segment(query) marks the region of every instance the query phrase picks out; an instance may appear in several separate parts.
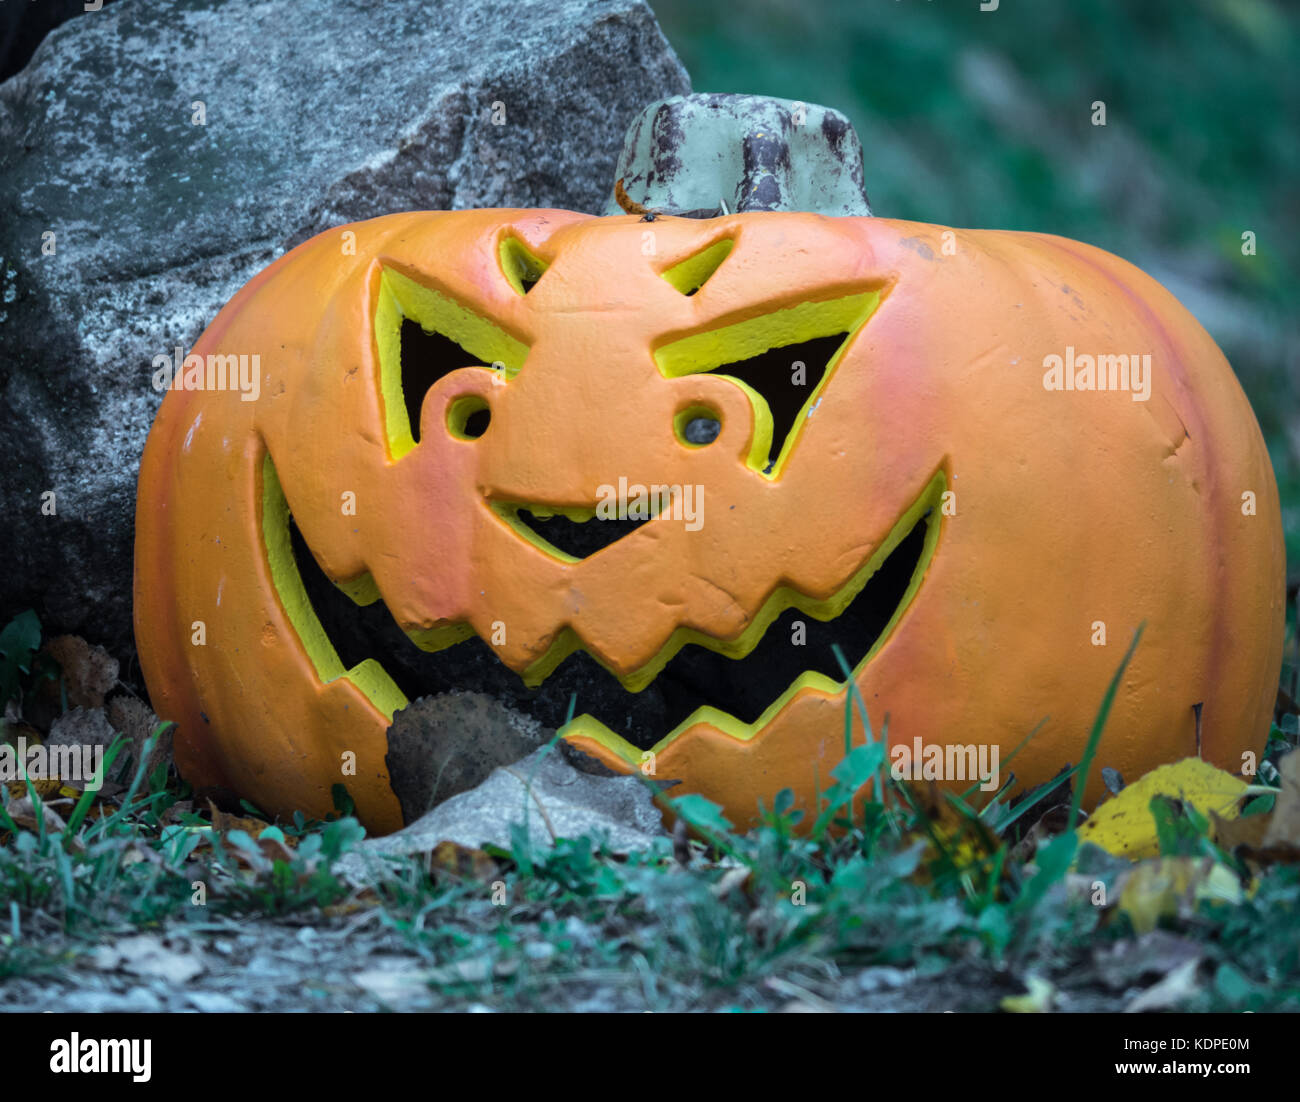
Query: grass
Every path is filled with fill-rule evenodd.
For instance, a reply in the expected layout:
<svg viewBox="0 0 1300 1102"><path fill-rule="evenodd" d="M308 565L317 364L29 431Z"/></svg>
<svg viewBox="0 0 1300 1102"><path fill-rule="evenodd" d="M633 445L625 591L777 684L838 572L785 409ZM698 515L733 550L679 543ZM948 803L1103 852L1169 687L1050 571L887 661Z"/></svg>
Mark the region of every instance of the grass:
<svg viewBox="0 0 1300 1102"><path fill-rule="evenodd" d="M372 913L425 962L427 982L448 999L522 1008L550 1007L575 984L630 990L647 1009L691 1006L704 999L749 1006L757 984L804 992L864 966L886 966L934 976L972 967L996 975L1047 977L1066 987L1097 950L1133 937L1130 916L1119 907L1094 905L1095 883L1116 884L1128 865L1062 830L1034 847L1021 843L1027 827L1074 787L1073 812L1136 636L1098 711L1082 764L1013 806L997 797L985 808L890 778L881 786L885 738L874 739L858 699L846 702L848 749L812 823L802 823L789 790L777 794L756 830L738 833L713 804L696 795L669 800L696 840L665 838L644 852L615 855L585 836L536 851L518 831L511 849L475 855L472 873L421 857L373 861L367 883L341 876L336 864L365 834L351 814L276 825L188 811L184 785L160 769L147 776L145 763L166 725L155 730L122 795L111 801L79 800L62 829L46 828L41 795L27 782L36 825L19 826L10 815L15 799L0 785L0 976L39 974L122 932L202 924L217 915L273 919L295 914L328 923L350 914ZM1163 854L1203 854L1227 868L1243 887L1241 903L1230 907L1207 900L1164 916L1162 926L1200 945L1212 971L1197 1009L1300 1009L1300 866L1281 864L1262 870L1213 844L1205 818L1170 800L1156 807ZM1297 743L1297 735L1275 728L1268 748L1274 760ZM1251 813L1269 811L1271 794L1251 793ZM1278 776L1264 769L1258 790Z"/></svg>

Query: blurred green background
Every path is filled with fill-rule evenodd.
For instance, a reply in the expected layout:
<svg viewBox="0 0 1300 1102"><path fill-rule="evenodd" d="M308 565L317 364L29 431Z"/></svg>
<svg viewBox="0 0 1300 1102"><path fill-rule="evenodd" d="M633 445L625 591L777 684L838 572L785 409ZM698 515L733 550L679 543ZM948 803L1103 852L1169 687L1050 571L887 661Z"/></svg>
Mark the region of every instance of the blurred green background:
<svg viewBox="0 0 1300 1102"><path fill-rule="evenodd" d="M1300 578L1300 335L1292 283L1300 255L1300 9L1295 0L1001 0L997 12L980 12L978 0L742 0L706 5L696 0L649 0L666 33L687 67L697 91L765 94L837 107L851 118L864 145L868 194L877 215L959 226L1044 231L1076 238L1114 252L1156 276L1195 313L1231 359L1262 423L1281 490L1291 586ZM1092 126L1092 103L1106 103L1106 126ZM1256 256L1242 255L1242 232L1256 233Z"/></svg>

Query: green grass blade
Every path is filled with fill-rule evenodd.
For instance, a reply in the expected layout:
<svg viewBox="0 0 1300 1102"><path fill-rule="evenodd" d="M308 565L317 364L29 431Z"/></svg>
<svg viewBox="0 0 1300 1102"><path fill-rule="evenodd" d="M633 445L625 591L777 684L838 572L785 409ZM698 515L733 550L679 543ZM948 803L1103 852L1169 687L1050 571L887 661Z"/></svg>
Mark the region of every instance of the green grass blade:
<svg viewBox="0 0 1300 1102"><path fill-rule="evenodd" d="M1068 826L1071 831L1075 828L1084 792L1099 742L1124 673L1130 662L1146 626L1144 620L1138 627L1124 656L1105 693L1082 758L1078 768L1079 784L1075 786L1070 811Z"/></svg>

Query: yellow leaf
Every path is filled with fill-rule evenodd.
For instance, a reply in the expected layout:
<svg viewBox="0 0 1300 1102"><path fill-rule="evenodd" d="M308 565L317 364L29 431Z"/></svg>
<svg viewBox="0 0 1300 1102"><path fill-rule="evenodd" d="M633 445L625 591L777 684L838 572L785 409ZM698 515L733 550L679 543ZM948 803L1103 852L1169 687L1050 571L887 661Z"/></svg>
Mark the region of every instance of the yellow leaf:
<svg viewBox="0 0 1300 1102"><path fill-rule="evenodd" d="M1209 858L1168 857L1142 862L1126 877L1117 910L1128 915L1135 931L1142 935L1156 928L1160 919L1176 917L1182 909L1192 912L1198 902L1205 900L1234 904L1242 903L1243 893L1238 878L1228 867Z"/></svg>
<svg viewBox="0 0 1300 1102"><path fill-rule="evenodd" d="M1235 819L1239 811L1237 804L1248 786L1244 781L1197 758L1188 758L1176 763L1156 768L1096 809L1079 830L1080 841L1093 843L1113 854L1134 859L1159 855L1155 821L1150 811L1150 800L1157 795L1166 795L1192 805L1208 819L1212 813L1224 819Z"/></svg>

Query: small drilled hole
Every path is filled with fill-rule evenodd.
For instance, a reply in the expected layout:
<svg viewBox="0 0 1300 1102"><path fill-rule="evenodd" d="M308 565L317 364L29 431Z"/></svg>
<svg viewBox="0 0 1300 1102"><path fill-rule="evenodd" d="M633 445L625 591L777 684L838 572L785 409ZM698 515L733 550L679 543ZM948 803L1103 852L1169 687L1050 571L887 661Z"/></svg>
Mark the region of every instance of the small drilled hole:
<svg viewBox="0 0 1300 1102"><path fill-rule="evenodd" d="M720 416L715 410L704 407L695 407L678 414L675 420L675 427L678 438L684 443L697 447L705 446L715 441L721 430Z"/></svg>
<svg viewBox="0 0 1300 1102"><path fill-rule="evenodd" d="M453 436L462 439L473 440L482 437L489 427L491 415L485 400L476 395L455 399L448 408L447 419L448 428Z"/></svg>

